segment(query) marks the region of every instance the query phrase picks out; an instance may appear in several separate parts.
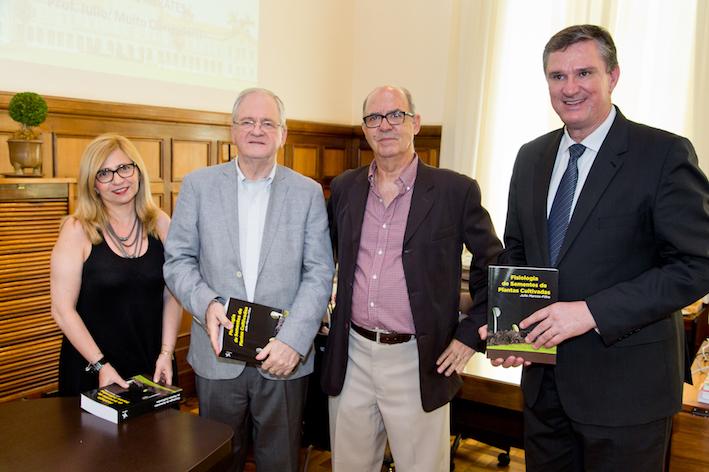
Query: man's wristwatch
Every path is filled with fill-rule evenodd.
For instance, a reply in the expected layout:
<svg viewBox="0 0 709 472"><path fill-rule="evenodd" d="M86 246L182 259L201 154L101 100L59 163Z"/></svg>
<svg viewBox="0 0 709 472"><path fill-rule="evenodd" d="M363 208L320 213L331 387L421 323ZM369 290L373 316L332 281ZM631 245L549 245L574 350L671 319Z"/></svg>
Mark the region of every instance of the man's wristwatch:
<svg viewBox="0 0 709 472"><path fill-rule="evenodd" d="M90 363L86 366L85 371L91 373L98 374L101 369L104 365L108 363L105 357L101 357L98 361L94 363Z"/></svg>

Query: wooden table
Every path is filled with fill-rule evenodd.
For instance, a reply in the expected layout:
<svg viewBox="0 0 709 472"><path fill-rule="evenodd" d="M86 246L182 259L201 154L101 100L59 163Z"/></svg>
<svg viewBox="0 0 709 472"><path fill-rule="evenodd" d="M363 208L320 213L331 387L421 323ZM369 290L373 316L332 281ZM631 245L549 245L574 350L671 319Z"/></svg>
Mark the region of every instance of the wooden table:
<svg viewBox="0 0 709 472"><path fill-rule="evenodd" d="M463 437L470 437L508 452L510 447L523 448L523 397L519 386L521 375L521 367L508 369L492 366L484 354L476 353L467 364L463 375L464 385L452 403L451 418L451 429L453 434L459 434ZM670 472L692 472L709 470L709 405L697 402L698 391L707 373L698 371L703 367L709 369L709 342L705 342L706 357L699 354L693 363L694 377L694 385L684 384L683 408L673 419L673 427L670 450ZM503 452L499 457L500 463L504 465L506 459ZM457 446L457 439L452 450L453 455Z"/></svg>
<svg viewBox="0 0 709 472"><path fill-rule="evenodd" d="M215 467L230 454L233 431L228 426L173 409L168 409L140 416L117 425L80 410L79 398L54 398L8 402L0 405L0 471L97 471L206 471Z"/></svg>
<svg viewBox="0 0 709 472"><path fill-rule="evenodd" d="M485 354L476 352L468 362L462 374L464 384L458 394L458 398L474 401L481 401L488 405L494 406L520 412L523 410L523 399L520 386L522 367L505 368L492 366Z"/></svg>
<svg viewBox="0 0 709 472"><path fill-rule="evenodd" d="M690 351L690 355L694 356L697 352L702 344L709 335L709 305L705 304L701 300L685 308L682 311L686 340Z"/></svg>
<svg viewBox="0 0 709 472"><path fill-rule="evenodd" d="M673 419L673 427L671 443L670 466L670 472L691 472L709 470L709 404L701 403L697 401L699 390L708 372L700 369L709 369L709 341L705 341L704 346L705 355L701 355L701 349L692 365L693 375L693 385L684 384L682 410Z"/></svg>
<svg viewBox="0 0 709 472"><path fill-rule="evenodd" d="M466 366L462 375L464 383L451 405L451 432L456 435L451 454L452 461L459 442L462 437L472 438L503 450L498 459L500 465L508 465L510 447L523 448L523 400L520 386L522 367L513 368L493 367L483 353L475 353Z"/></svg>

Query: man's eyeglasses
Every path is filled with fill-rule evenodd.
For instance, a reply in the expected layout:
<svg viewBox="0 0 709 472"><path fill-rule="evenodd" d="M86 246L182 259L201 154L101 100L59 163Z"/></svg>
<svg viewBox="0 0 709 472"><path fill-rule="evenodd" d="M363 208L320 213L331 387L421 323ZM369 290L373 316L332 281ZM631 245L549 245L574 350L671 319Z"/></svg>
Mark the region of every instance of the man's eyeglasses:
<svg viewBox="0 0 709 472"><path fill-rule="evenodd" d="M400 110L395 110L383 115L378 113L374 113L366 116L362 119L364 123L367 128L376 128L380 126L384 118L391 125L399 125L403 123L406 116L414 117L415 115L411 113Z"/></svg>
<svg viewBox="0 0 709 472"><path fill-rule="evenodd" d="M251 131L255 129L258 124L262 130L266 132L272 132L278 129L281 125L281 124L268 120L257 121L252 119L244 119L242 120L234 121L234 124L245 131Z"/></svg>
<svg viewBox="0 0 709 472"><path fill-rule="evenodd" d="M108 168L100 169L96 174L96 180L102 183L108 183L112 182L116 173L123 178L127 178L133 176L134 173L137 166L135 163L129 163L127 164L121 164L114 170Z"/></svg>

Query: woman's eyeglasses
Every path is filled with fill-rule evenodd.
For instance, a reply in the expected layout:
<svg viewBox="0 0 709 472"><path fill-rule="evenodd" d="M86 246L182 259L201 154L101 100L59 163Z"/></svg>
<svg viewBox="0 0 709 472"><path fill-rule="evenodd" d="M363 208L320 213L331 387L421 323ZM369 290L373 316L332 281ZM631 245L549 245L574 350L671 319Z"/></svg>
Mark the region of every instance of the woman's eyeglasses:
<svg viewBox="0 0 709 472"><path fill-rule="evenodd" d="M96 178L98 182L104 183L108 183L112 182L116 173L121 177L126 178L131 177L134 173L137 166L135 163L130 163L126 164L121 164L114 170L108 168L100 169L96 174Z"/></svg>

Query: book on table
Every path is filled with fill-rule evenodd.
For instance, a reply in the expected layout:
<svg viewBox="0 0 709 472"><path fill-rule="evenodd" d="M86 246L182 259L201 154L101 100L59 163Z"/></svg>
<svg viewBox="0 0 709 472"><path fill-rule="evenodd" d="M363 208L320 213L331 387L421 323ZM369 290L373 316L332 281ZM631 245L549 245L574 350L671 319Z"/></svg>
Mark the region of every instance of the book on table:
<svg viewBox="0 0 709 472"><path fill-rule="evenodd" d="M558 301L558 269L546 268L509 266L488 266L488 325L487 358L505 358L511 355L518 356L532 362L551 364L556 364L556 347L535 349L533 345L525 342L525 338L534 326L521 329L519 325L521 321L536 311Z"/></svg>
<svg viewBox="0 0 709 472"><path fill-rule="evenodd" d="M128 380L129 388L124 388L115 384L81 393L81 408L90 413L114 423L119 423L136 416L163 408L180 402L182 389L171 385L164 385L154 382L147 375L137 375Z"/></svg>
<svg viewBox="0 0 709 472"><path fill-rule="evenodd" d="M287 310L284 310L234 298L229 298L226 310L226 315L233 325L232 329L222 328L219 335L220 357L256 364L261 363L256 360L256 355L275 337L288 314Z"/></svg>

